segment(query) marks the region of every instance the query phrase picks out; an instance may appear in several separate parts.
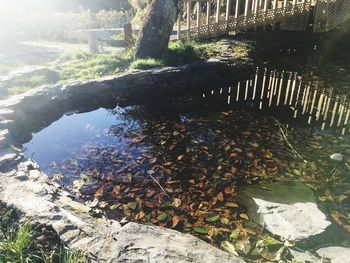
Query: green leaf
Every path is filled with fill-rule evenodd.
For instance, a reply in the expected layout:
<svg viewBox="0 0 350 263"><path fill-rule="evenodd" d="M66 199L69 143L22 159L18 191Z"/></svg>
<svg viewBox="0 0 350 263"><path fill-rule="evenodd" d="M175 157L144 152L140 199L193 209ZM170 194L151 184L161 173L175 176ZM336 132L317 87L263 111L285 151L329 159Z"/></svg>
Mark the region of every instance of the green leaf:
<svg viewBox="0 0 350 263"><path fill-rule="evenodd" d="M174 198L173 203L174 206L177 207L177 208L181 206L182 202L180 199L176 198Z"/></svg>
<svg viewBox="0 0 350 263"><path fill-rule="evenodd" d="M210 214L209 213L206 217L206 221L210 222L214 222L220 219L220 216L214 213Z"/></svg>
<svg viewBox="0 0 350 263"><path fill-rule="evenodd" d="M208 229L206 227L200 226L196 226L193 228L196 233L205 234L209 233L208 232Z"/></svg>
<svg viewBox="0 0 350 263"><path fill-rule="evenodd" d="M231 254L234 254L232 255L238 256L238 254L233 244L232 244L228 241L223 241L221 244L222 249Z"/></svg>
<svg viewBox="0 0 350 263"><path fill-rule="evenodd" d="M132 209L133 210L135 210L136 206L137 208L137 203L135 202L129 202L128 205L128 207Z"/></svg>
<svg viewBox="0 0 350 263"><path fill-rule="evenodd" d="M296 169L294 169L293 172L295 175L300 176L302 175L302 172L300 170Z"/></svg>
<svg viewBox="0 0 350 263"><path fill-rule="evenodd" d="M232 233L231 231L230 238L232 239L236 239L240 237L240 231L241 230L238 229L234 230Z"/></svg>
<svg viewBox="0 0 350 263"><path fill-rule="evenodd" d="M161 213L163 214L158 215L157 219L160 221L164 221L167 217L167 214L165 213Z"/></svg>

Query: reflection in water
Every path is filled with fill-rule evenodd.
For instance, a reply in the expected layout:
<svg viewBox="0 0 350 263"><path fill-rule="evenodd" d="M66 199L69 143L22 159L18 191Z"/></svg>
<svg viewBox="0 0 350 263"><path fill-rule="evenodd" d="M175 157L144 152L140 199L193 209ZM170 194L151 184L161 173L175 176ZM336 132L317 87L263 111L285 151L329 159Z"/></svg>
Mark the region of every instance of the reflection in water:
<svg viewBox="0 0 350 263"><path fill-rule="evenodd" d="M349 131L349 120L350 112L349 103L341 96L337 95L333 95L333 90L326 87L319 87L318 82L305 81L295 72L279 72L276 70L270 71L257 69L257 73L252 79L240 82L223 90L222 88L203 93L202 97L207 98L208 96L219 95L227 96L227 104L230 105L236 102L248 101L255 102L261 111L265 108L288 107L293 113L294 118L302 117L306 118L307 123L312 125L317 124L321 125L322 131L326 128L336 128L341 130L342 135Z"/></svg>

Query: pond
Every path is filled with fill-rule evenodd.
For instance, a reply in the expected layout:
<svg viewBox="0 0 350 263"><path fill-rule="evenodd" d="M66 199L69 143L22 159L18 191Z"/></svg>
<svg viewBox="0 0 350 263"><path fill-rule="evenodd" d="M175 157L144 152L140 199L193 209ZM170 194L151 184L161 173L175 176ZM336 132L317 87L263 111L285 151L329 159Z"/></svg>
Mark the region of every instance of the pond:
<svg viewBox="0 0 350 263"><path fill-rule="evenodd" d="M329 211L329 216L337 227L336 232L340 239L328 237L327 241L345 245L350 245L350 218L349 167L346 162L335 163L328 157L334 153L342 153L344 158L350 155L348 134L350 111L343 87L344 80L336 77L330 82L328 75L304 68L302 74L288 69L288 64L284 63L286 70L280 70L275 63L264 65L268 67L273 66L273 71L260 67L252 78L229 86L204 89L202 94L172 98L156 98L152 103L123 107L116 105L114 109L99 109L91 112L68 114L36 134L23 147L26 156L35 160L41 165L41 169L51 175L51 179L68 189L89 206L94 216L112 218L159 225L194 234L215 245L222 246L226 240L237 241L240 253L253 260L272 259L261 248L258 254L254 249L268 237L279 247L285 246L282 239L250 221L247 209L238 202L241 187L271 182L278 186L281 182L294 181L302 182L314 190L319 203ZM313 250L325 244L325 239L296 243L296 247ZM346 70L333 66L332 70L343 76Z"/></svg>

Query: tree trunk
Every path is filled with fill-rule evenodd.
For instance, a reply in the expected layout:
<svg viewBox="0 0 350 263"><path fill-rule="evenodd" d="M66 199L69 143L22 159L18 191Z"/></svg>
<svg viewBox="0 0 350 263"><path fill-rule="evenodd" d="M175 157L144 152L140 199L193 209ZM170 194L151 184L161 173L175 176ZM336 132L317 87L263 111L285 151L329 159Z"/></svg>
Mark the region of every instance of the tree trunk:
<svg viewBox="0 0 350 263"><path fill-rule="evenodd" d="M175 23L178 11L178 0L153 0L151 5L149 7L148 13L139 35L138 40L136 45L135 58L161 58L167 50L168 45L171 34Z"/></svg>

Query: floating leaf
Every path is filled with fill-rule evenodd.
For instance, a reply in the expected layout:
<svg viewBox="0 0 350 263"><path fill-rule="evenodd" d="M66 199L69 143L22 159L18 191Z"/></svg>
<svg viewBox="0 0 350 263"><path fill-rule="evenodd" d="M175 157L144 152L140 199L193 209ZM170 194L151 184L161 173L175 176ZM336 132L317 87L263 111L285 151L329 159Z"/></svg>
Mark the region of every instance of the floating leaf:
<svg viewBox="0 0 350 263"><path fill-rule="evenodd" d="M236 203L232 202L226 202L225 205L227 207L236 208L240 206Z"/></svg>
<svg viewBox="0 0 350 263"><path fill-rule="evenodd" d="M182 202L180 199L176 198L174 198L173 203L173 205L177 208L181 206Z"/></svg>
<svg viewBox="0 0 350 263"><path fill-rule="evenodd" d="M137 208L137 203L135 202L129 202L128 205L128 207L132 209L133 210L135 210L136 206Z"/></svg>
<svg viewBox="0 0 350 263"><path fill-rule="evenodd" d="M196 232L202 234L206 234L208 233L208 229L206 227L202 226L196 226L192 229Z"/></svg>
<svg viewBox="0 0 350 263"><path fill-rule="evenodd" d="M210 222L214 222L220 219L220 215L218 215L214 213L210 214L209 213L206 217L206 221Z"/></svg>
<svg viewBox="0 0 350 263"><path fill-rule="evenodd" d="M242 219L249 220L249 218L247 214L243 213L241 213L240 216Z"/></svg>
<svg viewBox="0 0 350 263"><path fill-rule="evenodd" d="M173 228L177 226L180 221L180 217L178 216L173 216L172 221L172 226Z"/></svg>
<svg viewBox="0 0 350 263"><path fill-rule="evenodd" d="M167 217L168 215L165 213L161 213L163 214L158 215L157 219L160 221L164 221Z"/></svg>
<svg viewBox="0 0 350 263"><path fill-rule="evenodd" d="M224 197L222 192L221 192L217 195L217 199L222 202L223 200L224 202Z"/></svg>
<svg viewBox="0 0 350 263"><path fill-rule="evenodd" d="M230 235L231 240L232 239L236 239L240 237L240 231L241 230L237 229L233 231L232 231Z"/></svg>
<svg viewBox="0 0 350 263"><path fill-rule="evenodd" d="M238 256L238 254L233 244L232 244L228 241L223 241L221 244L222 249L229 253L233 255Z"/></svg>

